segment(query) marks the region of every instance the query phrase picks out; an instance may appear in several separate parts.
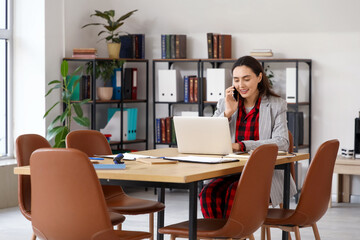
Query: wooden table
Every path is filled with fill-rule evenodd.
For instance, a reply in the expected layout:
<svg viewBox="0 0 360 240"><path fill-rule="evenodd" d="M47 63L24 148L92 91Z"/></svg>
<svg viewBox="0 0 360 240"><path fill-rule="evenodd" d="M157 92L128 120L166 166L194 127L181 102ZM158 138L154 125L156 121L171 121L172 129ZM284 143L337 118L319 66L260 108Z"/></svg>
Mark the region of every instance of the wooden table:
<svg viewBox="0 0 360 240"><path fill-rule="evenodd" d="M360 159L351 159L338 156L335 163L334 172L338 174L338 185L337 202L344 202L349 203L350 201L350 176L353 175L360 175Z"/></svg>
<svg viewBox="0 0 360 240"><path fill-rule="evenodd" d="M188 163L180 162L176 164L148 164L136 161L126 161L126 170L97 170L96 172L102 184L129 186L136 186L155 187L159 188L158 201L164 203L165 201L165 188L172 188L189 189L189 239L196 239L197 199L197 194L198 182L208 179L238 173L242 171L248 157L239 157L240 161L220 164L210 164ZM301 160L309 159L309 154L303 153L296 153L296 154L285 156L278 156L276 164L278 168L284 169L284 208L289 208L290 171L290 163ZM160 157L167 156L184 156L184 154L179 154L176 148L167 148L163 149L159 149L137 152L137 154ZM17 167L13 170L15 174L30 174L30 170L28 166L25 167ZM158 212L158 228L164 227L164 211ZM163 235L158 233L157 238L163 240ZM287 234L283 234L283 239L287 239Z"/></svg>

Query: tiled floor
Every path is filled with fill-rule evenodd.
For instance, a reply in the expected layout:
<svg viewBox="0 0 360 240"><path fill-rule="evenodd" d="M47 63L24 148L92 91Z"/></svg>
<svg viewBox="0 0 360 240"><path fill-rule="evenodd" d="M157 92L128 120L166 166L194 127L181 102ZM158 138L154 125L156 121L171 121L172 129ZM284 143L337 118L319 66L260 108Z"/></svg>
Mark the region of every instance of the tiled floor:
<svg viewBox="0 0 360 240"><path fill-rule="evenodd" d="M324 240L333 240L360 239L360 204L338 204L334 203L332 208L328 210L324 217L318 223L320 235ZM30 239L32 232L31 223L25 219L17 208L0 209L0 240L22 240ZM166 190L166 199L165 224L169 224L181 221L186 220L188 216L188 195L186 191L180 190ZM136 216L126 216L127 218L123 225L123 229L132 230L142 230L147 231L148 227L148 217L143 215ZM142 189L126 189L130 195L154 200L158 197L153 193L152 189L146 192ZM314 239L311 229L300 229L302 239ZM272 233L272 239L281 239L281 231L273 228ZM260 229L254 234L256 239L260 239ZM198 216L202 216L199 210ZM169 239L169 236L165 236L165 239Z"/></svg>

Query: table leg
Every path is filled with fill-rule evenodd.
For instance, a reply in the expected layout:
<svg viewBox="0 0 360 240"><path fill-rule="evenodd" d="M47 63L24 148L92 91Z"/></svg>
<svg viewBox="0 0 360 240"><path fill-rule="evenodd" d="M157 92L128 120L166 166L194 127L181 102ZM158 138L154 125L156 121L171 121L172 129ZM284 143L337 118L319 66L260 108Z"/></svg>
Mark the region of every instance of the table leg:
<svg viewBox="0 0 360 240"><path fill-rule="evenodd" d="M283 198L283 208L285 209L289 209L290 197L290 163L286 163L288 164L285 164L284 173L284 181ZM288 238L288 233L284 231L282 233L282 240L287 240Z"/></svg>
<svg viewBox="0 0 360 240"><path fill-rule="evenodd" d="M346 174L344 174L343 177L343 187L342 185L343 191L343 202L348 203L350 202L350 175Z"/></svg>
<svg viewBox="0 0 360 240"><path fill-rule="evenodd" d="M158 230L162 227L164 226L164 211L166 210L162 210L157 213L157 238L158 240L162 240L164 239L164 235L159 233ZM158 191L158 201L162 203L165 203L165 189L166 188L162 187L158 189L161 191Z"/></svg>
<svg viewBox="0 0 360 240"><path fill-rule="evenodd" d="M192 182L194 183L190 183L189 192L189 239L192 240L196 240L197 238L197 186L198 186L197 182Z"/></svg>

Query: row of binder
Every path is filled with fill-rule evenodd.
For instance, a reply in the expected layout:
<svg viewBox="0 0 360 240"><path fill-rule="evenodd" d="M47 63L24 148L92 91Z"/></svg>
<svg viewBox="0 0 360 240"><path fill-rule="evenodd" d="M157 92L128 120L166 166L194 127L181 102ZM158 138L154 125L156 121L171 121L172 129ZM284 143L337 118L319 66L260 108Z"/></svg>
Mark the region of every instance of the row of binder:
<svg viewBox="0 0 360 240"><path fill-rule="evenodd" d="M121 135L120 137L121 128L121 124L123 128L123 133L122 140L125 141L136 140L137 118L138 112L138 108L123 108L123 123L121 123L121 112L121 108L108 108L108 122L106 126L99 131L104 134L111 134L110 141L121 141Z"/></svg>
<svg viewBox="0 0 360 240"><path fill-rule="evenodd" d="M123 99L129 99L136 100L137 98L137 94L138 72L137 68L124 68L124 94ZM112 99L115 100L120 100L121 98L121 87L123 73L122 72L122 68L116 68L113 73L111 81L112 81L113 92L113 96Z"/></svg>
<svg viewBox="0 0 360 240"><path fill-rule="evenodd" d="M163 102L177 102L181 101L188 102L197 102L197 96L199 96L198 84L191 83L186 81L190 81L189 76L184 76L184 78L181 78L180 73L176 70L158 70L158 101ZM203 86L205 86L206 94L204 94L206 101L217 101L221 98L224 97L225 89L230 86L232 81L230 71L230 69L220 68L213 69L209 68L206 72L206 78L203 78ZM192 79L198 82L198 78L196 76ZM189 91L193 85L192 92Z"/></svg>
<svg viewBox="0 0 360 240"><path fill-rule="evenodd" d="M168 117L164 118L156 118L155 121L155 135L156 133L155 139L156 143L161 143L176 144L176 139L175 130L172 117Z"/></svg>

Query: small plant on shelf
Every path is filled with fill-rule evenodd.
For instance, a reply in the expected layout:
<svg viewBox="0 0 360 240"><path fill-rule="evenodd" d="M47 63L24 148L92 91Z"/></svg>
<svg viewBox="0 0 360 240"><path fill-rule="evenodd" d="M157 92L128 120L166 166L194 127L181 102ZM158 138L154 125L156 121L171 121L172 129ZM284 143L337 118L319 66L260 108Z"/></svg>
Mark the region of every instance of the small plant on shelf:
<svg viewBox="0 0 360 240"><path fill-rule="evenodd" d="M269 80L271 87L273 87L273 82L274 74L272 70L271 70L269 65L267 65L264 70L264 71L266 75Z"/></svg>
<svg viewBox="0 0 360 240"><path fill-rule="evenodd" d="M135 10L131 11L116 19L115 16L115 10L110 10L102 12L95 9L95 13L90 15L90 17L96 16L101 18L105 20L107 22L105 23L98 22L94 23L90 23L83 26L81 27L84 28L88 26L95 26L99 25L104 27L105 29L106 30L102 30L98 33L98 37L104 34L106 36L98 41L105 39L108 43L109 58L119 58L120 44L120 40L119 36L123 32L118 29L124 24L124 21L132 15L132 14L138 10ZM111 52L113 49L113 47L115 52Z"/></svg>
<svg viewBox="0 0 360 240"><path fill-rule="evenodd" d="M55 139L55 143L52 147L59 148L64 148L66 135L70 132L70 128L72 120L82 126L89 127L90 123L89 119L87 117L83 116L82 105L90 101L90 99L86 99L79 102L72 102L71 98L77 85L79 84L81 78L76 79L76 74L80 73L84 67L80 66L68 77L68 63L65 59L61 65L61 69L62 81L58 80L54 80L48 83L48 85L53 87L46 93L45 97L47 97L53 90L58 89L62 89L62 95L61 100L57 101L54 105L47 110L43 117L43 118L47 117L50 112L59 104L64 104L64 108L63 112L54 119L48 127L47 136L47 140ZM77 115L73 117L73 111Z"/></svg>

